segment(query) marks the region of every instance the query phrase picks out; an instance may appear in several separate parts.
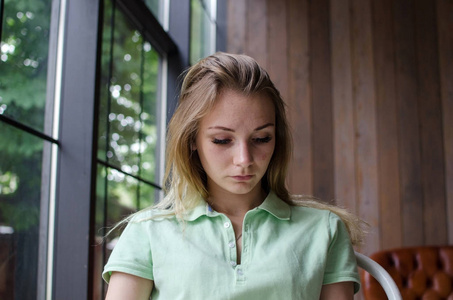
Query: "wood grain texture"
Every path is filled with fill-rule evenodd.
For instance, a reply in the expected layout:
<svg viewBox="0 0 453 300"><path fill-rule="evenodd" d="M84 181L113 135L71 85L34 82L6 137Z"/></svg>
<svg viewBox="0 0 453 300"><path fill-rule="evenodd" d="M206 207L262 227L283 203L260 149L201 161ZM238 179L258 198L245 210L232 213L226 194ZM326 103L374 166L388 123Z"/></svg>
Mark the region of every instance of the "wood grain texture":
<svg viewBox="0 0 453 300"><path fill-rule="evenodd" d="M334 145L334 163L335 169L334 173L335 195L336 203L357 214L355 158L355 132L354 107L352 85L351 54L351 42L350 9L349 0L331 1L330 11L331 25L331 43L336 46L332 48L331 52L332 70L332 91L333 113Z"/></svg>
<svg viewBox="0 0 453 300"><path fill-rule="evenodd" d="M391 12L392 10L392 0L382 0L380 1L373 1L373 32L374 56L376 84L376 96L378 163L379 200L380 206L381 234L381 247L385 249L393 247L400 247L402 243L400 193L398 147L397 114L396 98L394 49L393 32L393 20Z"/></svg>
<svg viewBox="0 0 453 300"><path fill-rule="evenodd" d="M403 245L410 246L422 245L424 242L423 220L423 196L421 178L421 164L420 139L417 94L417 71L415 41L415 17L413 0L399 0L394 2L393 14L394 20L396 79L396 101L398 110L399 161L402 220L402 225Z"/></svg>
<svg viewBox="0 0 453 300"><path fill-rule="evenodd" d="M246 42L246 31L247 9L246 1L240 0L229 0L227 4L228 9L227 16L227 51L231 53L241 54L245 52Z"/></svg>
<svg viewBox="0 0 453 300"><path fill-rule="evenodd" d="M369 254L376 250L381 248L380 239L380 222L378 188L377 147L375 80L374 75L373 52L373 46L371 25L372 21L371 10L371 1L367 0L351 0L352 16L351 20L353 36L352 41L352 51L353 81L356 127L356 138L357 190L359 215L372 226L363 249L364 254Z"/></svg>
<svg viewBox="0 0 453 300"><path fill-rule="evenodd" d="M445 187L443 142L442 129L442 116L440 95L437 34L434 2L427 0L415 0L416 14L416 40L418 75L418 99L420 120L422 181L423 185L425 243L432 244L443 244L447 242Z"/></svg>
<svg viewBox="0 0 453 300"><path fill-rule="evenodd" d="M314 196L326 201L331 201L334 197L334 184L333 135L332 104L331 85L331 68L330 45L330 9L328 0L310 1L310 46L311 62L310 67L312 82L312 122L313 130L312 134L313 150L313 190Z"/></svg>
<svg viewBox="0 0 453 300"><path fill-rule="evenodd" d="M286 0L282 1L267 0L268 14L268 35L267 39L268 51L268 71L274 83L279 90L283 99L286 100L288 96L288 45L287 36L288 32L287 25L287 4Z"/></svg>
<svg viewBox="0 0 453 300"><path fill-rule="evenodd" d="M309 32L308 17L308 0L289 0L288 5L288 69L288 114L292 131L294 143L293 159L290 167L289 186L292 193L313 195L312 147L311 134L312 130L311 119L311 84L309 68L309 41L308 36Z"/></svg>
<svg viewBox="0 0 453 300"><path fill-rule="evenodd" d="M267 69L268 54L267 41L268 31L267 8L267 0L247 0L247 15L246 19L247 23L246 43L246 49L245 53L253 57L263 67Z"/></svg>
<svg viewBox="0 0 453 300"><path fill-rule="evenodd" d="M447 214L448 243L453 245L453 0L437 0L437 22L439 42L439 55L440 77L443 129L445 168L446 190Z"/></svg>

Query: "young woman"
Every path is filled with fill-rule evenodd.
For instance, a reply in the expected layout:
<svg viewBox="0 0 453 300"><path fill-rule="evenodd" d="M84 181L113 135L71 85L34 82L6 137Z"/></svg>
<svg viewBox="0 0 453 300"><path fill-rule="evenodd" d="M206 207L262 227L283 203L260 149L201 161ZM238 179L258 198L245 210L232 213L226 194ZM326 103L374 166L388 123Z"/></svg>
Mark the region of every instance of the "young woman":
<svg viewBox="0 0 453 300"><path fill-rule="evenodd" d="M109 284L107 299L176 299L352 299L360 284L352 244L361 241L360 221L343 210L301 197L290 196L284 184L291 153L291 141L283 100L264 69L248 56L217 53L204 59L189 69L183 82L179 103L168 129L166 189L165 199L155 206L135 214L126 220L128 224L105 267L103 277Z"/></svg>

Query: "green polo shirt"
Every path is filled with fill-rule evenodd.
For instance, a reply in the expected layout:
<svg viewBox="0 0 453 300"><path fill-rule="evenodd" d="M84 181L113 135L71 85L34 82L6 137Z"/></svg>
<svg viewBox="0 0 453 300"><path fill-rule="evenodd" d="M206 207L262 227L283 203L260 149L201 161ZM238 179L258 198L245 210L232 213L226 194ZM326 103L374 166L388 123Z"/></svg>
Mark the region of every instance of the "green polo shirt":
<svg viewBox="0 0 453 300"><path fill-rule="evenodd" d="M359 276L357 270L355 257L346 228L339 217L329 211L288 205L271 192L260 206L246 213L243 223L242 248L241 264L237 264L235 236L231 222L225 215L212 210L204 201L186 215L185 222L178 222L174 216L160 218L158 210L150 210L139 213L126 227L114 249L104 270L103 277L108 282L112 271L128 273L155 281L152 299L295 299L318 299L323 284L350 281L354 282L356 292L359 288Z"/></svg>

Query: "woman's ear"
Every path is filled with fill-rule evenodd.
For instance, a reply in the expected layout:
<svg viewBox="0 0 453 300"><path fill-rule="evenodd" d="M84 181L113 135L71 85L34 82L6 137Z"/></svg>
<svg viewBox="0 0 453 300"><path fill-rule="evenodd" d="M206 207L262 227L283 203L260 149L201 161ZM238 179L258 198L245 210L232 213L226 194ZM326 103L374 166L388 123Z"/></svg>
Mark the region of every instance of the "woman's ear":
<svg viewBox="0 0 453 300"><path fill-rule="evenodd" d="M191 150L193 151L196 151L197 149L197 147L195 142L192 142L190 148L191 146Z"/></svg>

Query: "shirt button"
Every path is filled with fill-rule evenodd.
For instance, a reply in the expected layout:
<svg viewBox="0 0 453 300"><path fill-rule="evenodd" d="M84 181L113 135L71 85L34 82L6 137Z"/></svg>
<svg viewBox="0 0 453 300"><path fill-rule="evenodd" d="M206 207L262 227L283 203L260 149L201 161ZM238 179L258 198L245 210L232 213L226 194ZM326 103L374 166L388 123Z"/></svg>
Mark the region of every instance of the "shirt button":
<svg viewBox="0 0 453 300"><path fill-rule="evenodd" d="M237 274L241 276L242 274L243 276L243 271L240 269L238 269L237 272Z"/></svg>
<svg viewBox="0 0 453 300"><path fill-rule="evenodd" d="M225 228L229 228L230 227L230 223L229 222L225 222L224 225Z"/></svg>
<svg viewBox="0 0 453 300"><path fill-rule="evenodd" d="M238 265L237 264L235 261L231 261L230 264L232 264L230 265L234 267Z"/></svg>
<svg viewBox="0 0 453 300"><path fill-rule="evenodd" d="M233 242L231 242L227 245L231 248L234 248L235 247L235 243Z"/></svg>

